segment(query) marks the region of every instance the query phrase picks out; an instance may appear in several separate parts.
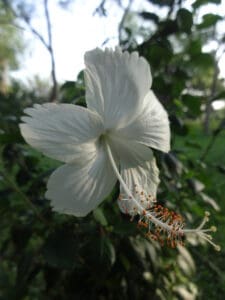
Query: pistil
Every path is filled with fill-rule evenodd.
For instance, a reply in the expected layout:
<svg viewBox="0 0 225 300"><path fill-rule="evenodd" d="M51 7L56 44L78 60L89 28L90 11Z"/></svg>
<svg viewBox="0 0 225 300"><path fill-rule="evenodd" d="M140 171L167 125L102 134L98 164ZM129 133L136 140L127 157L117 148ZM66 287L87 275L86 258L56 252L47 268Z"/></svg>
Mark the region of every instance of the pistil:
<svg viewBox="0 0 225 300"><path fill-rule="evenodd" d="M162 246L166 240L167 244L173 248L177 246L178 244L183 245L183 237L190 235L195 235L210 243L214 248L215 250L220 251L220 246L212 242L212 237L207 232L215 232L217 227L213 226L210 228L204 229L205 224L209 221L209 214L207 211L201 223L197 228L193 229L184 229L184 221L182 217L174 212L170 211L166 208L160 205L156 205L154 200L152 206L146 209L142 204L141 201L139 203L128 187L121 176L118 169L114 159L109 145L105 142L107 153L113 169L118 179L124 190L127 195L127 198L119 196L119 201L133 201L134 206L132 212L127 211L125 212L131 215L134 215L134 212L140 216L140 219L137 226L147 229L146 236L154 240L158 240Z"/></svg>

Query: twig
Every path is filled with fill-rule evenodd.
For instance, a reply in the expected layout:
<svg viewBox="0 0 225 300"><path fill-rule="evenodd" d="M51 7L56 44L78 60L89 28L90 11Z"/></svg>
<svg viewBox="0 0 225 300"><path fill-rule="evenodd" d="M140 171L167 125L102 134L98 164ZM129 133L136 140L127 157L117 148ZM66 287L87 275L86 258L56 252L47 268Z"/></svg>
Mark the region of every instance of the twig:
<svg viewBox="0 0 225 300"><path fill-rule="evenodd" d="M167 18L168 20L171 16L174 10L175 6L175 0L173 0L170 5L170 6L168 13Z"/></svg>
<svg viewBox="0 0 225 300"><path fill-rule="evenodd" d="M48 0L44 0L44 4L45 16L47 25L48 39L48 49L50 54L51 60L51 71L52 81L53 85L51 94L50 99L51 102L55 101L57 96L57 91L58 87L56 78L55 65L55 59L52 44L52 34L50 18L48 7Z"/></svg>
<svg viewBox="0 0 225 300"><path fill-rule="evenodd" d="M22 18L22 19L26 24L35 37L39 39L39 40L44 46L46 48L50 55L51 61L51 72L52 84L53 84L51 93L49 99L52 102L56 100L57 96L58 86L56 77L55 64L55 60L53 48L52 43L52 34L50 18L48 6L48 0L44 0L44 8L46 21L47 25L48 41L46 41L42 35L33 27L30 21L27 17L23 15L19 15L14 9L8 0L3 0L4 5L11 11L15 18Z"/></svg>
<svg viewBox="0 0 225 300"><path fill-rule="evenodd" d="M106 0L102 0L100 4L98 6L93 13L93 17L94 16L97 14L101 15L106 16L106 13L104 5L105 5Z"/></svg>
<svg viewBox="0 0 225 300"><path fill-rule="evenodd" d="M121 46L122 38L122 30L124 26L124 23L129 12L132 4L133 0L129 0L128 4L124 11L124 13L121 20L119 24L118 31L119 46L120 44Z"/></svg>

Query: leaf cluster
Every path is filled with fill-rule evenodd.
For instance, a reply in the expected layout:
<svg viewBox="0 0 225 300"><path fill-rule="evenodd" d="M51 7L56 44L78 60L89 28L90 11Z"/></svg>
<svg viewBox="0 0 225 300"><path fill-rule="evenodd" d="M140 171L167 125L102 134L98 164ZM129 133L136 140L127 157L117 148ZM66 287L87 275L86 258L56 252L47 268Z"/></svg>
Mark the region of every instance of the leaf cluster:
<svg viewBox="0 0 225 300"><path fill-rule="evenodd" d="M108 198L92 213L83 219L59 214L52 211L49 202L44 197L48 177L57 166L58 162L48 159L26 145L19 133L18 124L24 108L46 100L34 89L30 90L15 82L7 93L0 95L0 213L1 217L0 236L0 300L7 299L46 300L69 299L141 299L224 299L218 295L224 295L224 272L223 259L224 251L215 257L213 250L207 248L197 239L186 241L187 247L175 249L163 248L153 241L146 239L143 231L136 227L137 220L130 221L129 217L120 213L116 201L119 191L118 185ZM202 48L212 37L209 33L205 36L205 28L209 31L216 23L221 21L219 16L205 15L200 23L196 21L197 10L207 2L195 0L192 11L182 7L182 1L148 1L155 5L167 7L169 13L166 19L162 19L160 13L147 11L137 12L138 17L149 24L154 23L154 32L150 27L146 27L143 42L138 44L139 35L132 35L132 28L124 27L128 34L123 36L122 46L131 50L138 50L150 63L153 76L153 89L169 113L172 132L172 150L169 154L155 153L161 173L161 182L158 194L158 202L184 215L188 227L196 226L206 210L212 212L212 222L219 227L218 237L220 245L225 247L225 240L221 229L225 222L223 211L224 179L224 116L215 117L211 136L204 136L201 126L205 102L224 96L224 87L222 81L217 81L215 93L211 95L211 87L214 69L217 64L215 53L205 53ZM85 106L85 94L83 74L81 71L76 81L65 82L60 88L59 101Z"/></svg>

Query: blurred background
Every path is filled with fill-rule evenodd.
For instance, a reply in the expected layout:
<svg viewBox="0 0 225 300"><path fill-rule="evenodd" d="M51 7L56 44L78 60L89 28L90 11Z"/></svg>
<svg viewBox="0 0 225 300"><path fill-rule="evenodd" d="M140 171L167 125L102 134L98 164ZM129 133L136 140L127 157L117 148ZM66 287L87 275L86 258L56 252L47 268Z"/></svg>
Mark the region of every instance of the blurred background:
<svg viewBox="0 0 225 300"><path fill-rule="evenodd" d="M224 234L225 218L225 81L225 0L219 0L128 0L42 0L38 1L24 0L0 0L0 300L18 300L131 299L160 299L164 300L225 299L225 238ZM83 56L85 51L98 47L113 47L117 45L129 51L137 50L151 65L154 91L169 113L172 133L172 150L169 154L155 153L160 171L161 181L158 192L158 202L184 216L188 227L197 226L207 210L211 213L210 224L217 226L218 230L214 235L215 242L221 246L221 252L217 252L211 247L194 238L187 241L185 248L171 249L146 239L142 231L126 216L121 214L117 206L118 185L112 193L95 211L83 219L51 212L49 202L44 197L48 177L60 163L43 156L26 145L20 134L18 126L25 107L38 103L58 101L85 106L85 89L83 77Z"/></svg>

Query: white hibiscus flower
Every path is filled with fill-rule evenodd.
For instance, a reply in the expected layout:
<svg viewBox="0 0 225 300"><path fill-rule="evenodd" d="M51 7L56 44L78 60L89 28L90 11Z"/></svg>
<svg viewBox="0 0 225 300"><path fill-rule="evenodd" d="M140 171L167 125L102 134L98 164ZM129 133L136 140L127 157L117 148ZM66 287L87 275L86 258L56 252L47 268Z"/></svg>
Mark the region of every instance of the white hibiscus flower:
<svg viewBox="0 0 225 300"><path fill-rule="evenodd" d="M195 230L184 230L181 217L159 206L155 206L156 191L159 183L159 174L151 148L166 152L170 150L170 131L167 113L155 96L151 88L152 79L149 65L143 57L139 57L138 52L128 53L116 48L115 52L109 49L104 50L96 49L85 54L85 79L87 108L69 104L62 104L48 103L41 105L36 104L33 108L27 108L24 113L29 115L21 118L24 123L20 125L21 132L26 142L46 155L65 163L52 174L48 182L46 196L51 202L52 207L56 211L77 216L85 216L99 205L111 191L117 180L119 180L121 193L118 201L121 211L132 216L140 215L139 225L148 226L151 237L159 240L159 233L166 234L172 246L178 242L185 233L193 233ZM209 241L207 234L203 233L202 224L198 229L197 233ZM154 224L155 228L154 235L150 230L150 224Z"/></svg>

